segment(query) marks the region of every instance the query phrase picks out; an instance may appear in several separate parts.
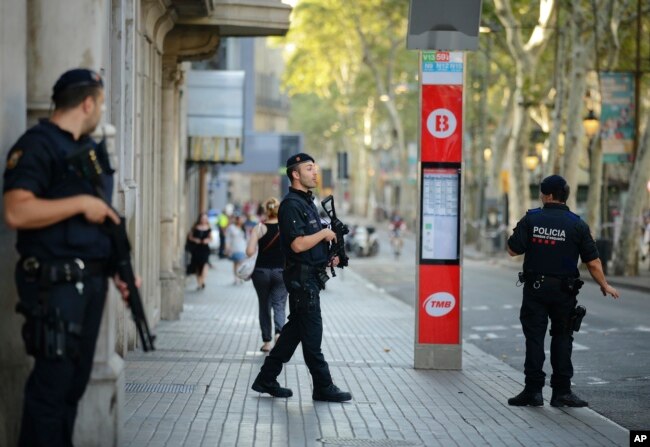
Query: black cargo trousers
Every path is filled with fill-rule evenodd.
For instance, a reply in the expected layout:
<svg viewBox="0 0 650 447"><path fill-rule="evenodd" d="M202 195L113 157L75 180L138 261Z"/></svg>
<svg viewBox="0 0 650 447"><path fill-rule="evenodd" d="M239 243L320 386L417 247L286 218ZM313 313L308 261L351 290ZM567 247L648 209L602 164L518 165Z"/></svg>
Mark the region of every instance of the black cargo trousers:
<svg viewBox="0 0 650 447"><path fill-rule="evenodd" d="M276 380L282 369L283 364L288 362L293 355L299 343L301 343L305 362L312 376L314 388L327 387L333 383L328 365L321 351L323 328L321 313L319 292L324 285L319 278L317 270L313 269L301 278L295 271L285 270L283 274L285 285L289 293L289 316L274 347L265 360L260 373L261 379L266 382Z"/></svg>
<svg viewBox="0 0 650 447"><path fill-rule="evenodd" d="M577 302L575 294L563 290L561 279L546 277L543 282L527 281L524 286L523 299L520 314L520 319L525 337L526 349L524 368L526 388L531 391L541 391L545 383L545 374L543 370L543 365L545 360L544 341L549 318L551 322L551 340L550 353L552 370L551 385L555 392L561 394L570 391L570 385L573 374L573 366L571 361L573 337L569 321Z"/></svg>
<svg viewBox="0 0 650 447"><path fill-rule="evenodd" d="M43 352L33 354L35 360L34 365L25 385L23 410L19 441L20 447L71 447L78 402L83 395L90 378L95 349L107 293L108 283L106 274L88 274L83 277L81 294L76 282L63 282L51 285L47 288L46 299L48 312L54 312L57 308L60 319L75 330L67 332L64 338L65 353L60 356L47 355ZM21 303L29 307L34 305L43 294L40 285L27 275L19 261L15 274L16 285ZM31 322L28 317L23 330L23 337L29 336Z"/></svg>

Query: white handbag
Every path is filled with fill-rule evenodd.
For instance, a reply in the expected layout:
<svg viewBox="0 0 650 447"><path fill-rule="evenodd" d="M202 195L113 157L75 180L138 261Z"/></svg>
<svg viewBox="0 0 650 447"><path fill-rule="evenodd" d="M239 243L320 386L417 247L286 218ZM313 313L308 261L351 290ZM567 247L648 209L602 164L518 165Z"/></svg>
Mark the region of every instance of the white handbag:
<svg viewBox="0 0 650 447"><path fill-rule="evenodd" d="M257 256L257 251L254 255L247 258L241 263L237 269L236 276L240 279L246 281L250 279L255 267Z"/></svg>
<svg viewBox="0 0 650 447"><path fill-rule="evenodd" d="M247 258L241 263L236 272L236 276L240 279L246 281L250 279L255 267L257 257L259 250L254 255ZM268 244L263 248L262 252L266 251L270 247L277 241L279 236L279 231ZM261 223L260 226L260 230L257 230L261 232Z"/></svg>

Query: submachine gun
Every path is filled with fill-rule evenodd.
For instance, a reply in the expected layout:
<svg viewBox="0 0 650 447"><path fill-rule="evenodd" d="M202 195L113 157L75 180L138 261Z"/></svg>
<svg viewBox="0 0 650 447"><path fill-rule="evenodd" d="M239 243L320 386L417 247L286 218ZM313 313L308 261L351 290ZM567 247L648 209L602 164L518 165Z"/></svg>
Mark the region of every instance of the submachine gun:
<svg viewBox="0 0 650 447"><path fill-rule="evenodd" d="M155 335L151 334L136 281L131 261L131 249L126 230L124 217L120 215L120 224L115 224L110 218L105 220L104 229L111 239L114 251L114 268L120 279L126 283L129 291L128 304L140 338L142 343L142 349L146 352L155 349L154 345ZM67 156L66 160L81 177L90 181L95 189L95 194L110 206L101 179L101 175L104 171L100 162L100 157L106 157L104 165L108 166L108 153L105 146L105 140L101 141L97 147L87 146ZM113 208L118 215L117 211Z"/></svg>
<svg viewBox="0 0 650 447"><path fill-rule="evenodd" d="M336 233L336 242L332 241L330 244L328 256L328 263L332 261L337 255L339 258L339 262L337 266L341 268L348 266L349 257L346 254L344 236L350 232L348 226L338 219L336 215L333 196L330 195L321 202L322 206L329 218L331 229ZM335 271L333 266L330 266L332 276L336 276Z"/></svg>

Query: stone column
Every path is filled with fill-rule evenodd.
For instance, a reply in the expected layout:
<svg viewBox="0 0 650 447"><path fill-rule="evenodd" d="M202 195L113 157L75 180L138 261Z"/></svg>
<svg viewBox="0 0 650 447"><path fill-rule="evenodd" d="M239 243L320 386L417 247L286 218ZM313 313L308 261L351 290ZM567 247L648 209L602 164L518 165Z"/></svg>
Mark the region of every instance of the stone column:
<svg viewBox="0 0 650 447"><path fill-rule="evenodd" d="M0 258L0 282L3 286L0 296L0 381L0 446L16 446L22 409L24 383L32 364L31 359L25 353L20 330L24 319L13 311L17 300L13 276L17 255L14 249L15 239L15 231L9 229L4 225L4 220L0 219L0 246L4 255ZM0 171L5 171L5 153L26 128L26 79L27 75L26 44L27 10L25 0L0 0L0 145L3 155L0 159ZM2 205L0 200L0 214Z"/></svg>
<svg viewBox="0 0 650 447"><path fill-rule="evenodd" d="M107 39L110 20L108 0L61 0L54 2L47 0L30 0L28 4L28 68L27 72L28 114L30 119L45 115L50 105L51 88L60 74L71 68L78 67L91 68L100 72L105 78L107 91L110 91L109 57L105 50L109 47ZM103 317L101 332L97 344L91 380L81 402L75 427L74 440L77 445L113 446L118 444L120 421L120 410L123 404L124 375L122 359L115 353L115 301L113 296L109 296ZM114 148L114 127L106 124L105 129L110 136L108 148Z"/></svg>
<svg viewBox="0 0 650 447"><path fill-rule="evenodd" d="M54 2L47 0L29 0L28 5L28 43L27 50L28 64L27 81L28 103L28 118L31 122L36 118L47 115L50 106L52 87L60 75L68 69L78 67L92 68L104 75L103 70L106 66L107 56L104 51L109 20L107 5L108 0L62 0Z"/></svg>
<svg viewBox="0 0 650 447"><path fill-rule="evenodd" d="M178 139L178 85L181 79L181 74L175 57L163 57L162 102L162 133L161 140L162 146L160 196L160 272L161 294L161 318L167 320L178 319L183 305L183 276L174 269L176 250L175 238L178 218L177 201L180 185L178 181L178 161L180 157Z"/></svg>
<svg viewBox="0 0 650 447"><path fill-rule="evenodd" d="M112 93L107 100L109 104L110 120L116 127L115 149L117 160L115 182L117 188L114 195L114 207L125 217L130 240L134 243L135 223L135 205L138 194L138 184L136 180L135 128L136 116L136 93L137 88L136 75L136 21L138 0L113 0L110 40L111 60L110 84ZM117 309L117 330L116 351L124 357L128 349L129 337L132 347L135 342L135 329L128 308L121 304Z"/></svg>

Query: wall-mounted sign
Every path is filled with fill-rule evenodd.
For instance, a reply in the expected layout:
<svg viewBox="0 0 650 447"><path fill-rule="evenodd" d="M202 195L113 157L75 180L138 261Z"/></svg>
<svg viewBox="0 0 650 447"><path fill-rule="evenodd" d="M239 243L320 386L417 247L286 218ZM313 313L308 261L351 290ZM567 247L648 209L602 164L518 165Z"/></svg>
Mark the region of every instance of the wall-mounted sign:
<svg viewBox="0 0 650 447"><path fill-rule="evenodd" d="M188 160L195 162L212 163L242 163L243 159L242 155L241 138L215 137L203 137L195 136L190 138L188 153Z"/></svg>
<svg viewBox="0 0 650 447"><path fill-rule="evenodd" d="M242 151L244 130L244 81L245 73L241 71L193 70L188 73L187 81L188 87L188 100L187 104L188 116L188 136L190 137L188 153L188 161L204 163L230 163L237 164L243 162L243 155Z"/></svg>

